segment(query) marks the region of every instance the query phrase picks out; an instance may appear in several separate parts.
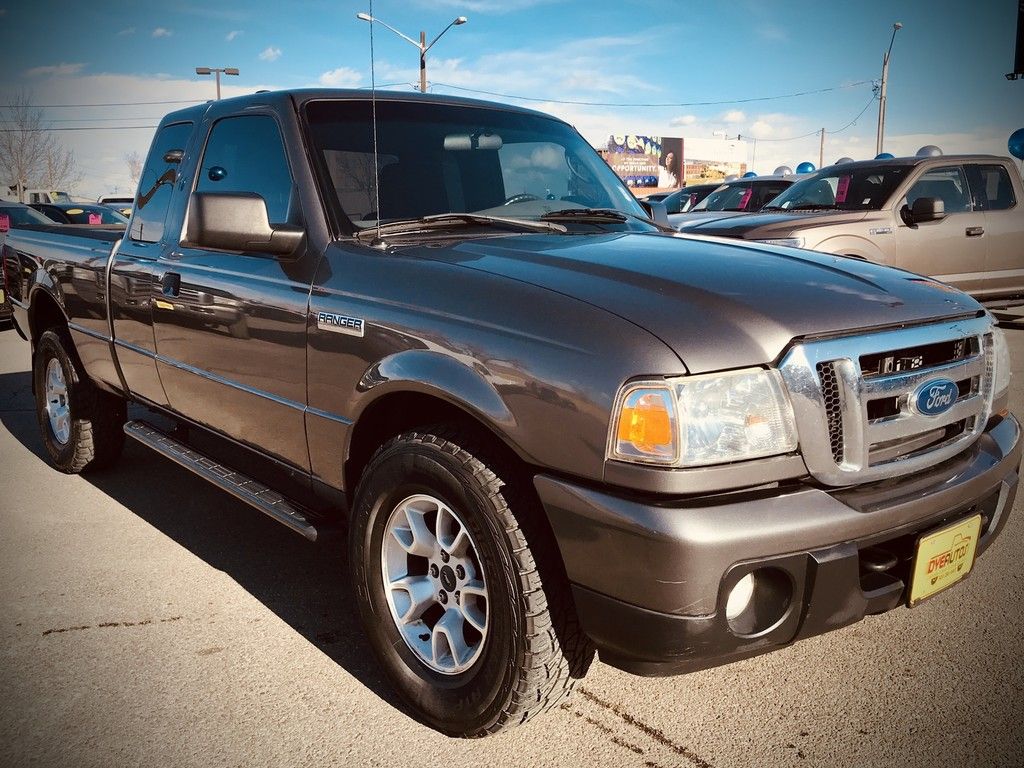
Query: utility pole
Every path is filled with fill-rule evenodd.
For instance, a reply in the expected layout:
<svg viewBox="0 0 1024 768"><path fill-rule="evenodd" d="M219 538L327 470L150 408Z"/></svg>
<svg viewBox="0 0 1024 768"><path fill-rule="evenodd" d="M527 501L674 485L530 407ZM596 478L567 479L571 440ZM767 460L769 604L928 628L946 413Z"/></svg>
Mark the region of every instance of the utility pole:
<svg viewBox="0 0 1024 768"><path fill-rule="evenodd" d="M418 43L393 27L365 12L356 13L356 18L369 23L378 23L419 49L420 55L420 92L425 93L427 89L426 68L426 55L429 50L451 27L467 23L467 18L463 16L457 17L428 44L425 31L421 31Z"/></svg>
<svg viewBox="0 0 1024 768"><path fill-rule="evenodd" d="M888 71L891 52L896 33L903 27L902 23L897 22L893 24L893 31L889 46L887 51L883 58L882 75L879 90L879 112L876 142L876 155L883 153L885 115L887 99L887 89Z"/></svg>
<svg viewBox="0 0 1024 768"><path fill-rule="evenodd" d="M426 75L426 31L420 31L420 41L419 45L420 49L420 89L421 93L426 93L427 86Z"/></svg>
<svg viewBox="0 0 1024 768"><path fill-rule="evenodd" d="M821 134L819 152L819 160L818 169L822 168L824 164L823 160L824 154L825 128L823 127L820 132Z"/></svg>

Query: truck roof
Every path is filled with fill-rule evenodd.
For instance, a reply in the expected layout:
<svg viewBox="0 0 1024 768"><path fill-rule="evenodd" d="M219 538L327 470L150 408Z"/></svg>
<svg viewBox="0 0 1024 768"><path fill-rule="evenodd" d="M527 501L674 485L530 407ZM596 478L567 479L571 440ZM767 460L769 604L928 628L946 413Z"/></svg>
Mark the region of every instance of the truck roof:
<svg viewBox="0 0 1024 768"><path fill-rule="evenodd" d="M341 89L311 88L265 91L224 99L219 102L210 101L169 113L162 119L161 124L186 120L199 121L204 113L215 103L229 103L235 105L239 111L258 105L267 105L290 108L289 101L300 108L310 101L327 100L370 100L372 92L368 89ZM425 94L417 92L377 89L376 101L432 103L503 110L563 121L547 113L503 103L441 94Z"/></svg>
<svg viewBox="0 0 1024 768"><path fill-rule="evenodd" d="M940 163L976 161L980 160L997 161L1008 161L1006 157L989 154L950 154L946 155L928 156L922 157L912 156L878 160L876 159L846 162L841 165L845 167L855 168L905 166L915 166L927 163ZM836 167L835 163L818 170Z"/></svg>

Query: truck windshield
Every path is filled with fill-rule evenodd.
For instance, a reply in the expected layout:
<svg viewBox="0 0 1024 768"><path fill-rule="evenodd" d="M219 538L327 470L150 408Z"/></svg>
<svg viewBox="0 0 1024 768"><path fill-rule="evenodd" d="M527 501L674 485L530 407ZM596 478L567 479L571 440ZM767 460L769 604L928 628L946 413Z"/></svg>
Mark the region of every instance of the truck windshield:
<svg viewBox="0 0 1024 768"><path fill-rule="evenodd" d="M803 210L826 209L851 210L880 210L910 170L909 166L854 167L836 166L821 171L792 185L765 206L763 210Z"/></svg>
<svg viewBox="0 0 1024 768"><path fill-rule="evenodd" d="M537 221L546 215L569 209L612 209L630 217L647 218L644 210L615 174L573 128L554 119L511 111L448 104L378 101L376 108L377 130L377 164L375 170L370 101L330 100L309 103L306 108L306 118L324 187L356 228L366 228L381 223L454 213L468 213Z"/></svg>

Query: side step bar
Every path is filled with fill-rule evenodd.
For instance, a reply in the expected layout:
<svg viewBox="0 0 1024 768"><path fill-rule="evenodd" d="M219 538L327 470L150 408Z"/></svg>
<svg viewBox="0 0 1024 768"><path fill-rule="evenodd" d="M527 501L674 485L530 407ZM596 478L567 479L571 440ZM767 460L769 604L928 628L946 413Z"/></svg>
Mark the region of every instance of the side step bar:
<svg viewBox="0 0 1024 768"><path fill-rule="evenodd" d="M144 421L137 420L128 422L123 426L126 435L142 443L279 522L302 535L310 541L316 541L318 536L317 528L309 521L307 512L275 491L247 476L215 462Z"/></svg>

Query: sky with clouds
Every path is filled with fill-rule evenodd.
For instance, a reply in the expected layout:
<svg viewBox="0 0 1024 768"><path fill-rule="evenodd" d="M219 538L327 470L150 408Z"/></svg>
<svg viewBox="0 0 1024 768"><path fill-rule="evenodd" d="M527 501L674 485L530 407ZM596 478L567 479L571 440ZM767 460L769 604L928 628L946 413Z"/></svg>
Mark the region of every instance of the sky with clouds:
<svg viewBox="0 0 1024 768"><path fill-rule="evenodd" d="M885 149L906 155L931 142L950 152L982 151L1005 154L1008 134L1024 125L1024 81L1007 82L1002 74L1012 69L1017 0L952 1L868 0L856 3L823 3L810 0L709 2L671 0L375 0L373 14L415 39L422 28L431 38L457 15L468 16L468 24L451 29L430 53L427 75L433 92L474 96L466 88L506 95L479 97L529 106L569 120L596 146L614 132L710 138L717 132L748 138L748 160L759 173L818 157L818 137L804 135L826 128L825 159L873 157L877 113L870 82L877 78L894 21L903 22L892 52ZM77 192L89 196L130 187L124 154L146 151L154 126L166 111L214 96L213 78L195 76L195 66L239 67L241 75L223 79L225 97L270 88L370 86L369 25L354 16L371 8L364 0L179 3L109 0L100 5L46 0L0 0L0 49L5 52L0 104L19 88L29 91L50 125L58 136L75 153L84 176ZM407 90L419 79L416 48L382 27L375 26L376 83ZM64 106L116 103L131 106ZM765 98L811 91L805 96Z"/></svg>

